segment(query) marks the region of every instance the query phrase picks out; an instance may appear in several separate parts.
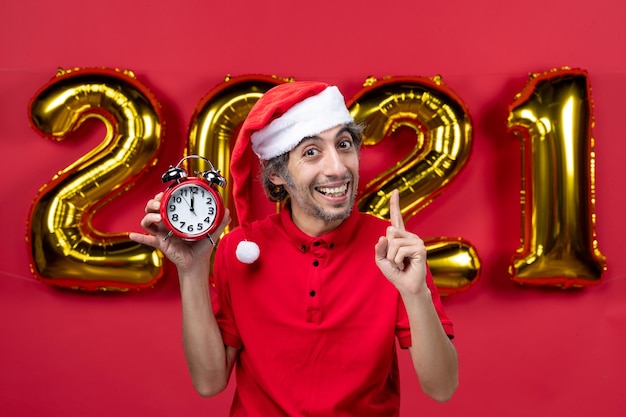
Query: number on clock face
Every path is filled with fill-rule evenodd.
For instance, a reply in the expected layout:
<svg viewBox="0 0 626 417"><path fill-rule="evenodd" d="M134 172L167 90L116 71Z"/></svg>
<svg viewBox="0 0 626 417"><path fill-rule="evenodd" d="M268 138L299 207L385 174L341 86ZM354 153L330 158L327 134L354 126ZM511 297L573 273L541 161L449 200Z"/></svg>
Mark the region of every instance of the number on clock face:
<svg viewBox="0 0 626 417"><path fill-rule="evenodd" d="M168 205L167 215L171 224L179 231L189 235L197 235L202 233L212 226L215 220L217 212L217 202L211 193L205 189L197 185L181 185L170 197L167 203Z"/></svg>

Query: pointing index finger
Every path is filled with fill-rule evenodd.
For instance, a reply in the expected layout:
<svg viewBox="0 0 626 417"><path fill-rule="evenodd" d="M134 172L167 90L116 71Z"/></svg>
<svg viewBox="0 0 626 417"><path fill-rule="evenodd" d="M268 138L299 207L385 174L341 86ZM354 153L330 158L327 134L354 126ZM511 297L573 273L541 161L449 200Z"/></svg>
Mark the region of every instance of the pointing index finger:
<svg viewBox="0 0 626 417"><path fill-rule="evenodd" d="M391 225L402 230L405 230L405 228L402 216L400 209L399 197L399 193L397 189L393 189L390 201L390 215Z"/></svg>

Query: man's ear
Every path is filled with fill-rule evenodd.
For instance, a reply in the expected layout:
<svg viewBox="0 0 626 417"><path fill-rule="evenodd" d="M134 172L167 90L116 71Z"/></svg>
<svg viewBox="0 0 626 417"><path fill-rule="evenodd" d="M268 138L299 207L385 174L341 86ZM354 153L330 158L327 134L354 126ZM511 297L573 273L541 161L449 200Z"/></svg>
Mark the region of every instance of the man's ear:
<svg viewBox="0 0 626 417"><path fill-rule="evenodd" d="M280 175L276 173L273 173L268 176L269 180L275 185L282 185L286 184L286 181Z"/></svg>

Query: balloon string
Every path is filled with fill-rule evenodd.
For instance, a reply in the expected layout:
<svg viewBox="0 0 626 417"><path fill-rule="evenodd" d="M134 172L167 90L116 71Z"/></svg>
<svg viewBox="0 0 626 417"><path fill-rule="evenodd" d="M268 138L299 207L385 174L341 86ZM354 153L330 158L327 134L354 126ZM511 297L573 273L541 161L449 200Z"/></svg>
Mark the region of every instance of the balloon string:
<svg viewBox="0 0 626 417"><path fill-rule="evenodd" d="M1 271L0 269L0 275L6 276L10 278L23 280L27 281L31 281L38 282L38 280L33 276L27 276L16 274L6 271Z"/></svg>

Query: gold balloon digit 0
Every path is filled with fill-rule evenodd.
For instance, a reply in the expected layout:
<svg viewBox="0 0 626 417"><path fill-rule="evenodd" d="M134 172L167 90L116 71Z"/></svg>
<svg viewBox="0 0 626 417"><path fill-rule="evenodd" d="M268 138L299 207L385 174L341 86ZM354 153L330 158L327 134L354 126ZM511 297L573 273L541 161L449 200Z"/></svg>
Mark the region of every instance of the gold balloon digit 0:
<svg viewBox="0 0 626 417"><path fill-rule="evenodd" d="M258 75L247 75L236 77L228 77L221 83L204 96L196 107L190 123L186 150L187 154L195 154L203 156L211 161L227 180L227 185L222 194L225 206L231 210L232 221L229 229L238 223L234 205L231 200L232 192L232 179L230 175L230 156L239 129L254 104L266 91L277 85L291 80L274 76ZM200 159L190 160L190 171L203 171L208 169L206 162ZM256 202L265 201L265 197L254 199L259 216L264 208ZM271 204L265 209L268 213L277 211L276 205Z"/></svg>
<svg viewBox="0 0 626 417"><path fill-rule="evenodd" d="M591 92L586 71L566 68L561 68L538 74L531 74L528 83L509 108L508 128L521 139L522 173L521 205L522 209L522 235L519 249L512 259L509 271L513 281L524 284L551 285L567 288L598 284L606 267L606 260L599 250L595 229L595 162Z"/></svg>
<svg viewBox="0 0 626 417"><path fill-rule="evenodd" d="M132 186L143 173L156 163L156 154L160 146L163 131L159 104L148 89L138 82L132 72L101 68L96 69L78 68L71 70L60 70L54 78L39 90L29 103L29 119L32 127L45 138L62 141L80 128L81 124L91 117L97 119L106 125L106 137L98 146L61 171L41 188L33 203L29 214L27 242L30 250L31 270L40 281L56 286L86 290L125 290L151 287L162 275L162 255L155 249L132 242L125 233L106 234L93 229L90 222L95 211Z"/></svg>
<svg viewBox="0 0 626 417"><path fill-rule="evenodd" d="M400 127L408 127L415 133L416 143L412 152L364 186L358 202L359 209L383 218L389 218L389 202L392 190L399 189L401 210L406 221L433 200L459 172L468 160L472 144L472 125L469 113L461 100L437 77L432 78L418 77L391 77L381 80L371 78L366 81L362 90L351 100L350 109L354 119L365 122L363 150L378 146L385 140L393 140L393 133ZM480 272L480 262L476 249L468 242L461 238L439 237L424 240L427 246L429 263L436 284L442 296L463 291L476 282Z"/></svg>

